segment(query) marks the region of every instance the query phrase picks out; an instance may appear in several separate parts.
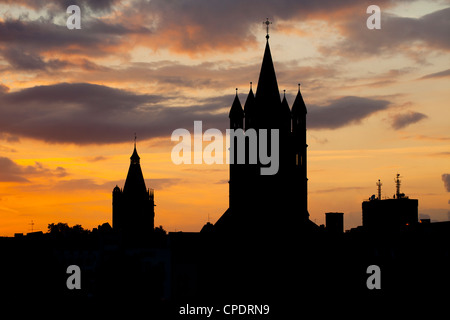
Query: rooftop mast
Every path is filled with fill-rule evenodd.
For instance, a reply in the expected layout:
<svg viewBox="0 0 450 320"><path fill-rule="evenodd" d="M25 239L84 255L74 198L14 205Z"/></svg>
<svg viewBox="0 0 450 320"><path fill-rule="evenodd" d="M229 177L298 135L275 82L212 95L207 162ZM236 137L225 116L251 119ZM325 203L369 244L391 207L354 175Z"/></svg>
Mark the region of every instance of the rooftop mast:
<svg viewBox="0 0 450 320"><path fill-rule="evenodd" d="M378 182L376 184L378 188L378 200L381 200L381 190L382 182L381 184L380 179L378 179Z"/></svg>
<svg viewBox="0 0 450 320"><path fill-rule="evenodd" d="M400 187L401 183L400 179L401 177L399 173L397 173L395 181L396 185L396 198L398 199L403 197L405 195L400 193Z"/></svg>

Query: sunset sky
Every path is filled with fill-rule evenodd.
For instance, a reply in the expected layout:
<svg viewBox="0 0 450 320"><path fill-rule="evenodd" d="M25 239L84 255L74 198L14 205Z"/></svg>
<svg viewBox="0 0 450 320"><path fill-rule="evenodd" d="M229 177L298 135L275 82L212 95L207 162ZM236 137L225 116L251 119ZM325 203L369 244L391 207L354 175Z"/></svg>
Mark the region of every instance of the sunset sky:
<svg viewBox="0 0 450 320"><path fill-rule="evenodd" d="M224 132L228 125L228 114L237 86L241 103L245 102L251 80L256 87L266 40L264 22L267 16L271 21L270 44L280 91L284 90L291 107L300 81L307 109L308 145L309 210L311 221L324 224L324 212L344 212L345 229L361 225L361 202L377 192L376 181L381 178L383 196L391 197L395 192L394 177L399 172L402 176L402 193L419 200L419 217L439 221L450 220L450 0L441 1L269 0L214 0L88 1L0 0L0 236L11 236L16 232L31 232L31 220L35 229L46 232L48 223L65 222L70 225L79 224L88 229L112 220L112 190L116 184L123 188L136 131L138 151L147 187L155 189L155 226L161 225L168 231L199 231L208 220L214 223L228 207L228 165L174 165L171 160L171 150L176 143L169 138L174 129L185 128L192 132L194 120L203 121L203 129L218 128ZM372 4L381 7L381 30L368 30L366 8ZM74 4L81 7L81 30L66 28L67 7ZM268 189L261 201L274 201Z"/></svg>

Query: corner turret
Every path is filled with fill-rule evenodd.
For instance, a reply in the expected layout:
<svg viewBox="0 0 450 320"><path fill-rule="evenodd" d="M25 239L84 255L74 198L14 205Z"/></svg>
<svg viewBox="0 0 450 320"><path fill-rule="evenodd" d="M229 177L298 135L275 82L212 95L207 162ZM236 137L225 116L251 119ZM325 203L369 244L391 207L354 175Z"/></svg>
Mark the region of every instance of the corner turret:
<svg viewBox="0 0 450 320"><path fill-rule="evenodd" d="M238 90L236 87L236 95L229 113L230 123L230 128L232 129L236 129L240 128L243 129L244 115L244 111L240 102L238 95Z"/></svg>

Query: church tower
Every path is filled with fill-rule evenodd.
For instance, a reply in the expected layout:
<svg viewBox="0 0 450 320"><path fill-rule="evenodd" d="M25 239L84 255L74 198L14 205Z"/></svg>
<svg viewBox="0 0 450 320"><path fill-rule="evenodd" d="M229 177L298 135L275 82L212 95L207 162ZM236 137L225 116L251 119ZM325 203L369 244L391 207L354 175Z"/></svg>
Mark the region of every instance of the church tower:
<svg viewBox="0 0 450 320"><path fill-rule="evenodd" d="M298 90L297 95L292 107L292 144L293 158L295 159L295 163L293 172L296 182L293 186L294 194L298 194L297 203L300 210L305 213L303 219L307 219L309 216L307 204L307 184L308 180L307 175L307 149L308 145L306 143L306 121L307 109L300 90L300 84L298 84Z"/></svg>
<svg viewBox="0 0 450 320"><path fill-rule="evenodd" d="M244 194L245 190L245 186L243 183L243 178L245 171L242 165L237 165L237 152L230 156L234 157L233 161L230 161L231 165L230 166L229 194L229 200L230 206L238 205L242 202L242 198ZM230 110L229 114L230 124L230 128L236 131L238 135L243 135L244 123L244 111L240 102L238 95L238 89L236 89L236 95ZM238 138L235 138L236 141Z"/></svg>
<svg viewBox="0 0 450 320"><path fill-rule="evenodd" d="M318 227L309 220L309 215L307 207L307 181L306 106L299 88L291 111L285 92L281 100L276 74L269 43L269 35L267 31L266 42L256 93L253 93L252 82L243 110L237 92L229 113L230 123L230 129L235 130L235 136L244 135L246 164L240 164L236 162L237 154L236 143L230 145L230 156L235 156L230 161L229 200L229 208L215 224L215 229L221 232L232 232L259 233L263 234L272 233L281 224L288 226L285 231L301 230L314 230ZM260 149L267 150L272 157L276 151L270 139L271 133L276 131L278 135L278 171L272 175L261 175L261 168L269 166L261 161ZM259 157L257 163L249 163L249 152L252 148L257 150ZM261 140L261 134L266 129L268 140ZM267 28L271 22L266 21ZM256 134L256 140L252 139Z"/></svg>
<svg viewBox="0 0 450 320"><path fill-rule="evenodd" d="M126 180L122 190L117 185L113 190L113 229L122 235L126 239L141 239L151 235L154 229L154 193L153 189L147 189L145 183L140 163L140 158L137 152L135 140L134 150L130 158L130 164Z"/></svg>

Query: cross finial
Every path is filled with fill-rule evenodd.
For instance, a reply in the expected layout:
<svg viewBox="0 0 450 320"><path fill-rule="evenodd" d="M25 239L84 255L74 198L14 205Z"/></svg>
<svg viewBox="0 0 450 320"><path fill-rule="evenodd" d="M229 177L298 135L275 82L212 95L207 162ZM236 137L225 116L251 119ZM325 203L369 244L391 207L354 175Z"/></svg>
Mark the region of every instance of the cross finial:
<svg viewBox="0 0 450 320"><path fill-rule="evenodd" d="M266 39L269 39L269 25L273 23L270 20L269 22L269 18L267 18L265 19L267 20L262 23L266 25L266 33L267 31Z"/></svg>
<svg viewBox="0 0 450 320"><path fill-rule="evenodd" d="M134 133L134 146L136 149L136 143L137 137L136 133Z"/></svg>

